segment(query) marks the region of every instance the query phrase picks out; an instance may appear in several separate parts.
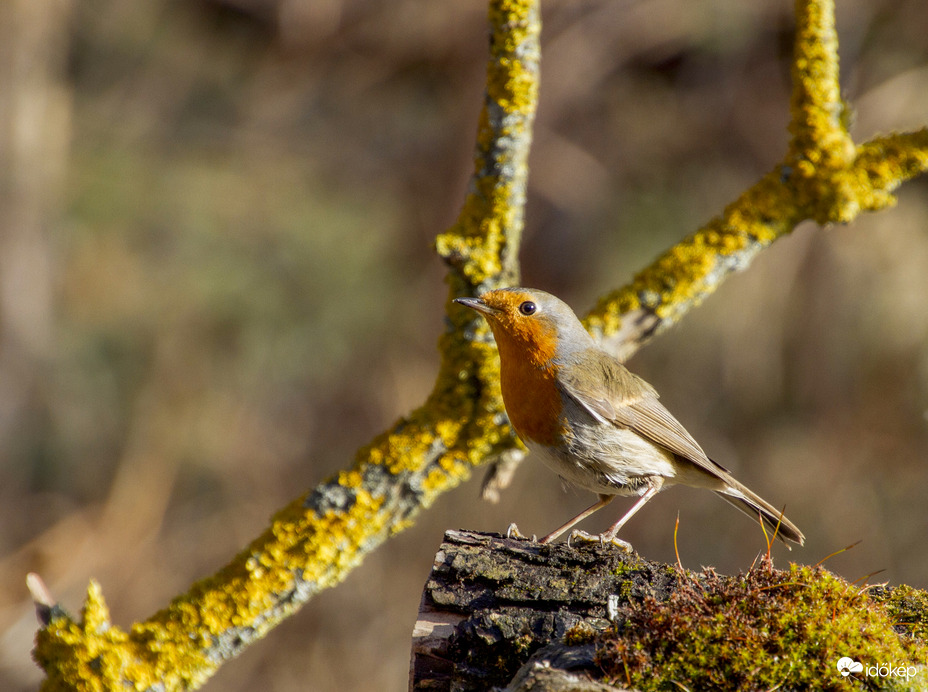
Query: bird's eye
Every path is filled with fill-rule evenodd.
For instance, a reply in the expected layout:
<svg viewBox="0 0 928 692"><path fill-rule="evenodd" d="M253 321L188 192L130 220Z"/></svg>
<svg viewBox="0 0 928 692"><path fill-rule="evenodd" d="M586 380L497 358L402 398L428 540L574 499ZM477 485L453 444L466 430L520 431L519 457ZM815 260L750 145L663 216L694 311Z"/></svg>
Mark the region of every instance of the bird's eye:
<svg viewBox="0 0 928 692"><path fill-rule="evenodd" d="M529 316L535 313L537 309L537 307L535 303L531 301L525 301L519 305L519 309L520 313L524 315Z"/></svg>

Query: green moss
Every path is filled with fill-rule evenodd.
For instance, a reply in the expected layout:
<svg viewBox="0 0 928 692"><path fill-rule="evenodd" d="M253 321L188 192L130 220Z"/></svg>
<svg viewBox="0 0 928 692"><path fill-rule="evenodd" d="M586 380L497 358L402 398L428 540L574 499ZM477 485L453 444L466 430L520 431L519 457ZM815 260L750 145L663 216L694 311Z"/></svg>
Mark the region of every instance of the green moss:
<svg viewBox="0 0 928 692"><path fill-rule="evenodd" d="M564 635L564 643L568 646L580 646L591 643L595 640L597 633L586 623L581 621L576 625L568 629Z"/></svg>
<svg viewBox="0 0 928 692"><path fill-rule="evenodd" d="M647 562L636 552L632 552L623 560L618 560L612 573L619 577L623 577L631 573L643 570L647 568Z"/></svg>
<svg viewBox="0 0 928 692"><path fill-rule="evenodd" d="M892 607L876 602L864 592L823 569L793 565L787 571L777 571L767 562L743 576L725 577L708 572L683 584L664 602L651 598L627 604L621 612L623 624L597 639L597 661L608 676L639 690L702 689L768 689L783 687L790 689L845 690L855 685L859 688L910 685L913 680L857 676L842 678L836 666L838 660L847 655L865 666L884 663L896 666L923 666L928 657L926 644L896 632ZM899 599L897 603L913 603L910 595ZM917 674L928 678L928 671L919 668Z"/></svg>
<svg viewBox="0 0 928 692"><path fill-rule="evenodd" d="M891 589L880 588L872 593L871 598L878 602L883 603L896 628L916 638L924 644L928 644L928 592L918 590L906 585L902 585Z"/></svg>

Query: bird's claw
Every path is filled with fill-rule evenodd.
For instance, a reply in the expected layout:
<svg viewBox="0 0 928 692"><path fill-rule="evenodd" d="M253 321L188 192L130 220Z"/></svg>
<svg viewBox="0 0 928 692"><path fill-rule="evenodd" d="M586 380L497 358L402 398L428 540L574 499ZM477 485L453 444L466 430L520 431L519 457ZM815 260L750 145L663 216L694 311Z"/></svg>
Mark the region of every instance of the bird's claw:
<svg viewBox="0 0 928 692"><path fill-rule="evenodd" d="M515 522L512 522L507 529L506 536L509 539L525 540L529 540L529 537L522 534L519 529ZM537 537L534 535L532 535L530 540L533 542L537 542Z"/></svg>
<svg viewBox="0 0 928 692"><path fill-rule="evenodd" d="M576 540L582 542L596 542L603 546L608 543L617 547L628 553L635 551L630 543L616 537L607 533L593 535L581 530L573 530L570 534L567 540L567 545L570 546L571 541Z"/></svg>

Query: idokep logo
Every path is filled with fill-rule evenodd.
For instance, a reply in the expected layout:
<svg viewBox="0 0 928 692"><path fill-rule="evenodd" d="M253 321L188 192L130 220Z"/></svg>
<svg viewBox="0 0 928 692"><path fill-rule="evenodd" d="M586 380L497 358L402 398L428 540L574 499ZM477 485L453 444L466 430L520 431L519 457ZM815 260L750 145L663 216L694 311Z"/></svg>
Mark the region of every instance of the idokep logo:
<svg viewBox="0 0 928 692"><path fill-rule="evenodd" d="M841 675L845 677L853 673L862 672L863 670L863 664L848 657L841 657L837 663L837 668Z"/></svg>
<svg viewBox="0 0 928 692"><path fill-rule="evenodd" d="M894 677L903 678L907 680L911 679L919 672L917 667L908 665L902 666L896 666L892 664L882 663L864 666L864 664L849 657L844 656L837 661L837 668L840 674L844 677L857 673L862 673L868 677L877 677L881 678Z"/></svg>

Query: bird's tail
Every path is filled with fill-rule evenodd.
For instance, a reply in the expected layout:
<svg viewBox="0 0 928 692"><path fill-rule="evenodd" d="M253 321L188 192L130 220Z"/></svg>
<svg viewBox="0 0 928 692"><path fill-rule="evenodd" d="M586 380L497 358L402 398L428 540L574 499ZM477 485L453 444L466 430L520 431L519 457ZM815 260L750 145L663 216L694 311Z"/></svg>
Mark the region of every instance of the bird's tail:
<svg viewBox="0 0 928 692"><path fill-rule="evenodd" d="M790 548L788 541L802 545L804 544L804 535L785 515L745 486L730 478L725 489L716 491L719 496L733 506L756 520L761 519L769 535L774 535Z"/></svg>

